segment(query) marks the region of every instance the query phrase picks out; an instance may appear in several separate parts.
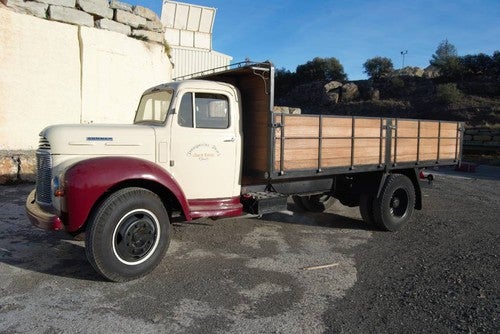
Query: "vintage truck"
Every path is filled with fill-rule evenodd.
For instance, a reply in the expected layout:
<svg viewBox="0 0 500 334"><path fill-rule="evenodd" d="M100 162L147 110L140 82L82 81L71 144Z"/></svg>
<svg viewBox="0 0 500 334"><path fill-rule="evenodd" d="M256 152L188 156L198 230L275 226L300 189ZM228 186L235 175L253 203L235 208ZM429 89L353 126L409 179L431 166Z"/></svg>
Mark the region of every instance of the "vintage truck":
<svg viewBox="0 0 500 334"><path fill-rule="evenodd" d="M422 198L418 175L419 168L459 164L462 151L463 124L457 122L319 115L296 115L273 112L274 96L274 66L270 63L247 63L229 68L202 73L195 79L182 79L147 89L140 100L133 125L51 125L41 132L37 158L37 185L26 201L27 214L34 224L45 229L64 230L74 235L84 235L87 257L97 272L111 281L127 281L146 275L158 265L168 248L170 237L169 224L175 220L190 221L203 217L232 217L247 214L259 215L286 209L289 195L305 211L322 212L337 200L347 206L359 206L363 220L385 230L396 231L409 221L415 209L422 209Z"/></svg>

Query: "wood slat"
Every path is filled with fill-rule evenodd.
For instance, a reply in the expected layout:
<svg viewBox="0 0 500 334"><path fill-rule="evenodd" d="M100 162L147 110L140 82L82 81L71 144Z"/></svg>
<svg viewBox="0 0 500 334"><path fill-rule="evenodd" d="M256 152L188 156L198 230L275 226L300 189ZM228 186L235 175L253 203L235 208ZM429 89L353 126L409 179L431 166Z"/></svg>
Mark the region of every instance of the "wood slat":
<svg viewBox="0 0 500 334"><path fill-rule="evenodd" d="M352 118L332 117L324 117L322 121L322 133L323 137L352 137Z"/></svg>

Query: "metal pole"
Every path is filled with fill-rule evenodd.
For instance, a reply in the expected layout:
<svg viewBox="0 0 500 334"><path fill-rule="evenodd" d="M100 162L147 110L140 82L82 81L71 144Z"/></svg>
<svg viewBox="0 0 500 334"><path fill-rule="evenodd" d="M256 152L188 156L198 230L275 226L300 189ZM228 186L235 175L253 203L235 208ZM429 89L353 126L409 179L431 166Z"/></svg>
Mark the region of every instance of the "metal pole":
<svg viewBox="0 0 500 334"><path fill-rule="evenodd" d="M402 68L404 68L405 62L405 55L408 54L408 50L405 50L400 52L402 56Z"/></svg>

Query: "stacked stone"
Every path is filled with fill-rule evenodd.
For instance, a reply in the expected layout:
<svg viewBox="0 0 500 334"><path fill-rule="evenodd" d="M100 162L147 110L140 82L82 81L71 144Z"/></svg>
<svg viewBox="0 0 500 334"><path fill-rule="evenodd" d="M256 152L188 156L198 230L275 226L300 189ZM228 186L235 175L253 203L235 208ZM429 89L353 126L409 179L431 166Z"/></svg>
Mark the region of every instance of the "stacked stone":
<svg viewBox="0 0 500 334"><path fill-rule="evenodd" d="M36 177L36 163L35 152L22 152L0 151L0 185L24 181L34 182Z"/></svg>
<svg viewBox="0 0 500 334"><path fill-rule="evenodd" d="M464 140L464 145L467 146L481 147L486 148L495 149L500 151L500 129L476 128L472 128L465 131Z"/></svg>
<svg viewBox="0 0 500 334"><path fill-rule="evenodd" d="M135 6L122 2L114 0L69 0L6 0L7 6L19 12L55 21L71 24L98 28L117 32L140 39L162 43L164 42L164 30L158 16L150 9L140 6Z"/></svg>

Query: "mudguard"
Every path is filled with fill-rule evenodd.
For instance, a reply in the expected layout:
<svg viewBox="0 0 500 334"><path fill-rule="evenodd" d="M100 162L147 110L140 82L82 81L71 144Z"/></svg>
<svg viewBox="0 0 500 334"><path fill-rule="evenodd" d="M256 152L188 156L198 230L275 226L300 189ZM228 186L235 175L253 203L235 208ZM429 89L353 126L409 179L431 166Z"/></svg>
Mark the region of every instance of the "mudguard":
<svg viewBox="0 0 500 334"><path fill-rule="evenodd" d="M136 186L138 181L146 181L155 183L170 191L178 201L187 220L192 220L189 210L189 206L184 193L179 185L169 173L157 165L149 161L137 158L129 157L110 157L108 156L88 159L78 162L67 169L64 175L64 198L65 206L63 209L63 221L68 232L75 232L82 228L88 218L94 205L106 192L124 182L130 182Z"/></svg>

